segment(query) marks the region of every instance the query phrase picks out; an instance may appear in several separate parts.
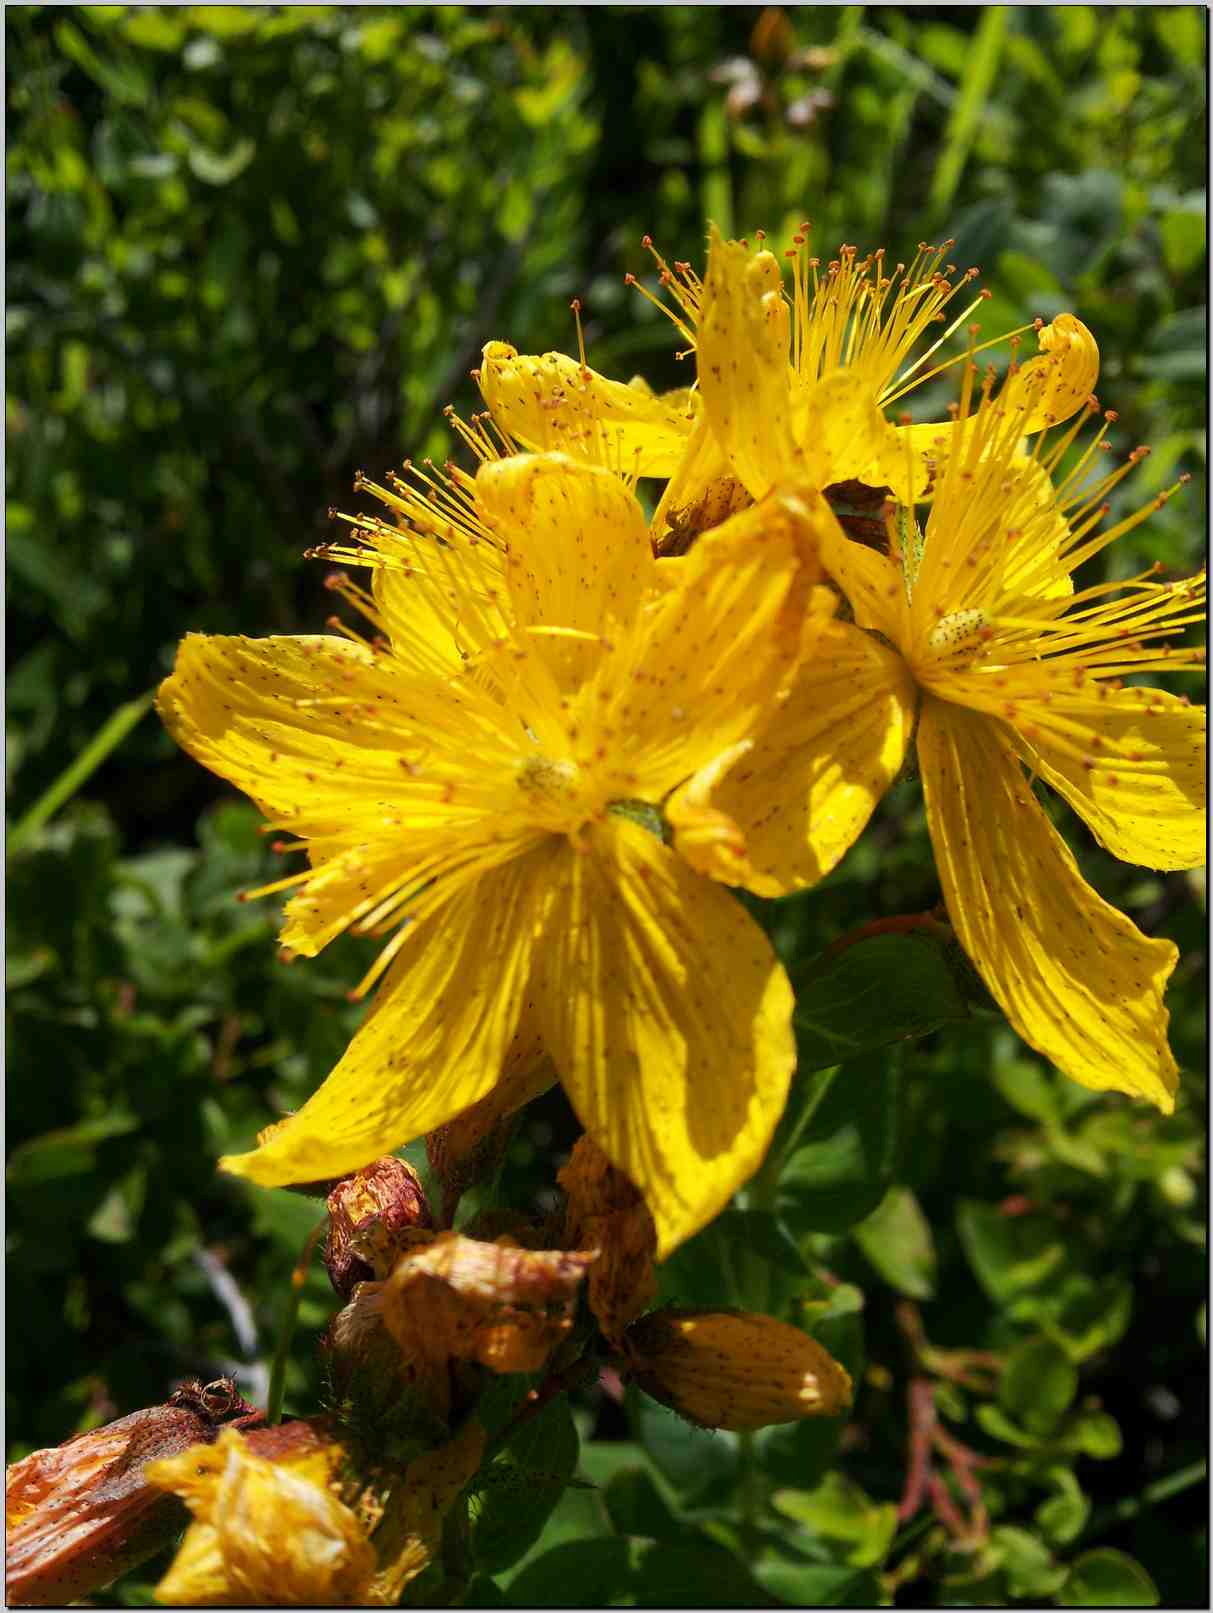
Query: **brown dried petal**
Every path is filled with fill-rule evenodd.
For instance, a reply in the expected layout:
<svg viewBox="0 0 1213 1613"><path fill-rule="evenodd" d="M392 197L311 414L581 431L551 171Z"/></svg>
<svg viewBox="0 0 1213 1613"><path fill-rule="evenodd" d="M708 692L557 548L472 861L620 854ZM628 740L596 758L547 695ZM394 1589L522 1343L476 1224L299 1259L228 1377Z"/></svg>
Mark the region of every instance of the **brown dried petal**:
<svg viewBox="0 0 1213 1613"><path fill-rule="evenodd" d="M569 1247L598 1253L588 1277L588 1295L591 1308L608 1340L618 1340L625 1328L651 1304L656 1292L655 1259L657 1243L655 1225L640 1193L625 1174L613 1166L599 1147L587 1136L580 1138L557 1180L568 1196L564 1241Z"/></svg>
<svg viewBox="0 0 1213 1613"><path fill-rule="evenodd" d="M507 1241L480 1243L453 1232L403 1256L385 1289L385 1321L408 1358L475 1360L497 1372L536 1371L572 1326L579 1286L593 1257L579 1252L525 1250Z"/></svg>

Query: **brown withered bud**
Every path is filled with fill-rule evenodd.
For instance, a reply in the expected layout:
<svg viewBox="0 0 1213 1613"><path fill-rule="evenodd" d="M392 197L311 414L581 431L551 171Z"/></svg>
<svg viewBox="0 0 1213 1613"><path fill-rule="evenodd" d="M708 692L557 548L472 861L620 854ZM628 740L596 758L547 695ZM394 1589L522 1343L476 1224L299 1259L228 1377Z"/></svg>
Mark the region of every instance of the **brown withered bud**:
<svg viewBox="0 0 1213 1613"><path fill-rule="evenodd" d="M385 1321L408 1359L474 1361L498 1373L537 1371L573 1326L579 1286L593 1257L582 1252L519 1249L509 1238L483 1244L455 1233L443 1233L427 1246L410 1250L401 1258L385 1287Z"/></svg>
<svg viewBox="0 0 1213 1613"><path fill-rule="evenodd" d="M350 1419L398 1439L427 1438L431 1443L445 1431L452 1400L448 1360L419 1355L407 1356L385 1324L385 1282L370 1281L358 1284L349 1302L332 1321L321 1342L333 1394L345 1405Z"/></svg>
<svg viewBox="0 0 1213 1613"><path fill-rule="evenodd" d="M426 1136L427 1158L443 1189L442 1220L449 1227L462 1194L473 1185L491 1176L501 1163L520 1109L555 1083L556 1075L550 1061L544 1057L536 1037L519 1031L507 1053L501 1078L485 1097Z"/></svg>
<svg viewBox="0 0 1213 1613"><path fill-rule="evenodd" d="M834 484L825 489L824 495L844 532L856 542L881 551L888 551L888 535L883 510L891 491L887 487L873 488L856 479Z"/></svg>
<svg viewBox="0 0 1213 1613"><path fill-rule="evenodd" d="M707 1428L747 1431L807 1417L837 1415L851 1405L851 1378L819 1343L795 1327L763 1314L668 1309L655 1311L629 1328L623 1342L632 1375L643 1390L687 1419Z"/></svg>
<svg viewBox="0 0 1213 1613"><path fill-rule="evenodd" d="M334 1184L327 1197L329 1226L324 1247L324 1261L334 1290L346 1300L359 1282L385 1280L403 1249L416 1239L414 1234L432 1229L431 1213L418 1175L406 1162L387 1155Z"/></svg>
<svg viewBox="0 0 1213 1613"><path fill-rule="evenodd" d="M598 1145L583 1134L556 1180L567 1196L563 1243L568 1248L597 1253L588 1275L588 1302L606 1338L617 1343L624 1331L652 1302L656 1293L655 1259L657 1244L655 1224L640 1193L625 1174L612 1165Z"/></svg>
<svg viewBox="0 0 1213 1613"><path fill-rule="evenodd" d="M231 1379L223 1378L205 1385L195 1379L183 1385L162 1405L143 1409L53 1447L34 1452L6 1469L6 1600L13 1606L50 1606L76 1601L102 1588L168 1544L186 1523L185 1508L146 1480L147 1464L214 1441L223 1427L251 1428L263 1415L239 1396Z"/></svg>

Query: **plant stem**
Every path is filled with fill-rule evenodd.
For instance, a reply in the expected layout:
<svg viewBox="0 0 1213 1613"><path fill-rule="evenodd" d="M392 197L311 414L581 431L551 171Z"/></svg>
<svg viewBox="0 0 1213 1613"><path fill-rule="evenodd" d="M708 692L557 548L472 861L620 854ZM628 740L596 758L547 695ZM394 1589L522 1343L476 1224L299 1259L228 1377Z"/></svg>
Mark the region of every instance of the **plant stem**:
<svg viewBox="0 0 1213 1613"><path fill-rule="evenodd" d="M155 692L151 690L117 709L88 744L23 816L8 837L7 850L11 853L21 850L56 811L70 799L151 708Z"/></svg>
<svg viewBox="0 0 1213 1613"><path fill-rule="evenodd" d="M1126 1498L1093 1514L1082 1534L1083 1538L1099 1535L1114 1524L1130 1520L1141 1513L1204 1480L1207 1474L1207 1460L1202 1460L1163 1477L1146 1486L1138 1496Z"/></svg>
<svg viewBox="0 0 1213 1613"><path fill-rule="evenodd" d="M327 1216L316 1224L308 1235L299 1259L291 1275L291 1284L286 1314L274 1355L267 1398L266 1419L271 1426L281 1420L285 1386L286 1368L308 1270L315 1245L328 1226Z"/></svg>

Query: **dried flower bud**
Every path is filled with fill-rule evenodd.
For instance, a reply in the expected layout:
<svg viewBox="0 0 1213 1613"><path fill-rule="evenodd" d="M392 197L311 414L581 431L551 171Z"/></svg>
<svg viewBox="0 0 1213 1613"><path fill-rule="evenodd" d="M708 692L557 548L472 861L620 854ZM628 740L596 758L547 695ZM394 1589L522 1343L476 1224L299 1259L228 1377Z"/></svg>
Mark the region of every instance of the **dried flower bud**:
<svg viewBox="0 0 1213 1613"><path fill-rule="evenodd" d="M332 1392L352 1426L373 1428L396 1439L421 1438L428 1444L445 1432L451 1401L448 1361L421 1356L407 1357L385 1324L385 1282L365 1282L358 1284L349 1303L334 1318L322 1341Z"/></svg>
<svg viewBox="0 0 1213 1613"><path fill-rule="evenodd" d="M737 1312L708 1312L667 1309L654 1312L629 1328L623 1344L639 1386L689 1420L706 1427L745 1431L811 1416L833 1416L851 1404L851 1378L818 1342L798 1329L766 1315Z"/></svg>
<svg viewBox="0 0 1213 1613"><path fill-rule="evenodd" d="M599 1146L584 1134L556 1179L568 1197L563 1241L568 1248L598 1252L588 1276L588 1302L606 1337L613 1341L651 1304L657 1290L654 1263L657 1248L656 1227L642 1197L626 1175L611 1164Z"/></svg>
<svg viewBox="0 0 1213 1613"><path fill-rule="evenodd" d="M508 1239L483 1244L455 1233L443 1233L427 1246L407 1251L386 1284L385 1320L409 1360L472 1360L500 1373L536 1371L573 1325L578 1288L593 1257L579 1252L521 1250Z"/></svg>
<svg viewBox="0 0 1213 1613"><path fill-rule="evenodd" d="M180 1504L147 1481L146 1464L210 1442L227 1422L247 1425L262 1415L239 1396L230 1378L203 1385L195 1380L183 1386L163 1405L140 1410L55 1447L34 1452L6 1470L6 1598L12 1606L46 1606L75 1601L108 1584L169 1543L186 1519Z"/></svg>
<svg viewBox="0 0 1213 1613"><path fill-rule="evenodd" d="M324 1248L324 1259L333 1287L343 1299L348 1299L359 1282L385 1279L416 1230L429 1231L433 1222L419 1176L406 1162L387 1155L334 1184L327 1197L329 1227Z"/></svg>
<svg viewBox="0 0 1213 1613"><path fill-rule="evenodd" d="M346 1459L344 1449L305 1424L268 1431L279 1436L276 1460L256 1452L251 1441L225 1430L213 1446L197 1447L148 1467L149 1481L182 1497L194 1517L171 1567L155 1591L157 1600L172 1605L364 1605L378 1563L362 1520L335 1494L335 1483ZM289 1439L296 1428L302 1430L299 1439Z"/></svg>
<svg viewBox="0 0 1213 1613"><path fill-rule="evenodd" d="M472 1185L492 1175L502 1161L519 1109L553 1085L557 1076L549 1060L543 1057L537 1038L520 1031L507 1054L501 1078L489 1093L449 1122L426 1135L427 1158L443 1189L443 1217L449 1225L462 1194Z"/></svg>

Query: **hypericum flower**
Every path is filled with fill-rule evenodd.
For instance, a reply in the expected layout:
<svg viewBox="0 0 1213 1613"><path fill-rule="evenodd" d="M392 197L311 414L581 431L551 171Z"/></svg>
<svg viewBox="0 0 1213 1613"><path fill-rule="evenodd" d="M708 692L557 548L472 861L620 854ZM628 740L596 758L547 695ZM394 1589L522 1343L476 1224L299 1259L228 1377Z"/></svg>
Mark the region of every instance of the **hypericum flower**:
<svg viewBox="0 0 1213 1613"><path fill-rule="evenodd" d="M759 742L713 793L712 803L740 826L752 865L795 886L811 885L839 861L899 768L915 723L929 828L951 921L963 945L1016 1031L1068 1075L1091 1088L1122 1090L1170 1110L1178 1074L1167 1043L1163 992L1178 955L1171 941L1148 939L1090 888L1032 790L1034 778L1050 784L1075 808L1108 851L1159 870L1198 866L1204 858L1205 716L1186 699L1124 682L1140 674L1191 669L1203 663L1203 652L1164 642L1203 617L1204 576L1166 586L1154 574L1073 590L1075 568L1136 525L1160 500L1102 531L1106 495L1145 450L1105 477L1092 472L1108 428L1105 424L1068 471L1063 467L1082 420L1020 464L1027 400L1011 385L995 398L987 376L977 409L971 409L976 367L971 365L923 534L908 509L889 509L890 556L846 538L822 498L813 501L823 561L853 605L856 625L831 623Z"/></svg>
<svg viewBox="0 0 1213 1613"><path fill-rule="evenodd" d="M711 1428L746 1431L814 1416L837 1416L851 1405L852 1385L848 1373L819 1343L799 1329L766 1315L736 1311L715 1312L662 1309L647 1315L628 1329L622 1344L630 1372L642 1389L692 1422Z"/></svg>
<svg viewBox="0 0 1213 1613"><path fill-rule="evenodd" d="M245 1427L262 1416L238 1395L230 1378L204 1385L194 1380L182 1386L162 1405L142 1409L51 1448L36 1451L6 1468L5 1602L14 1606L62 1606L91 1595L170 1543L185 1521L180 1506L148 1480L148 1464L213 1440L225 1424L236 1422Z"/></svg>
<svg viewBox="0 0 1213 1613"><path fill-rule="evenodd" d="M374 600L353 594L391 639L379 647L332 638L186 639L158 703L171 732L197 758L250 793L272 822L299 835L313 866L281 884L303 887L286 908L285 947L312 955L346 928L393 934L363 987L391 967L365 1024L323 1087L256 1152L223 1162L266 1186L336 1177L454 1118L497 1084L513 1047L539 1036L585 1128L647 1197L665 1253L712 1217L764 1155L794 1068L790 988L763 932L717 880L764 891L732 823L701 800L703 787L741 754L796 664L818 572L798 500L780 496L702 538L669 586L661 585L640 506L618 475L557 455L511 457L482 465L469 498L435 541L364 523L381 561Z"/></svg>
<svg viewBox="0 0 1213 1613"><path fill-rule="evenodd" d="M661 284L674 306L644 293L671 318L697 360L698 388L660 398L600 377L585 363L556 353L531 358L500 342L487 344L477 378L495 421L529 448L560 447L670 480L652 520L666 551L688 525L696 532L777 485L800 481L821 488L852 479L893 490L903 501L923 495L949 423L894 427L884 413L955 359L930 366L939 348L974 312L985 292L956 313L948 305L978 274L974 268L959 276L945 258L953 243L920 247L914 262L887 267L883 248L861 259L850 245L825 267L808 253L808 224L803 224L786 256L793 264L792 296L786 297L780 260L761 243L724 240L711 228L705 281L684 261L670 266L656 254ZM1081 410L1098 376L1098 351L1089 330L1065 313L1049 325L1035 321L1042 354L1014 371L1025 433L1039 431ZM1020 331L995 338L1016 345Z"/></svg>

